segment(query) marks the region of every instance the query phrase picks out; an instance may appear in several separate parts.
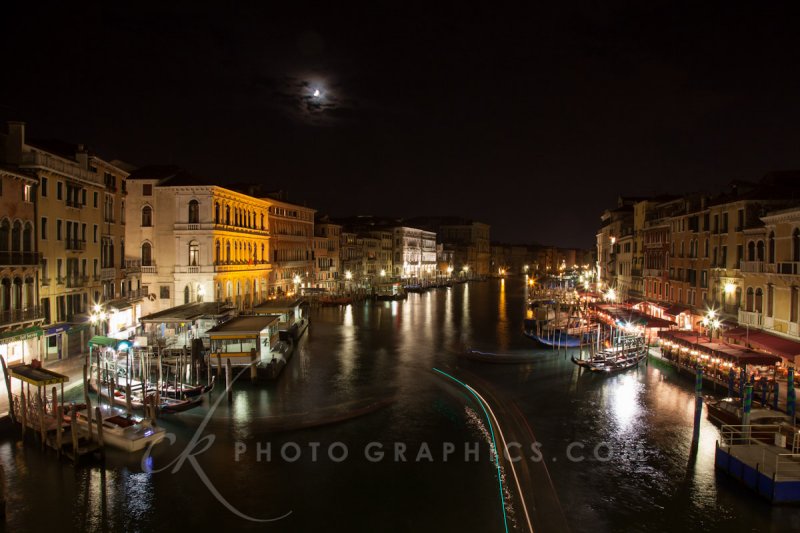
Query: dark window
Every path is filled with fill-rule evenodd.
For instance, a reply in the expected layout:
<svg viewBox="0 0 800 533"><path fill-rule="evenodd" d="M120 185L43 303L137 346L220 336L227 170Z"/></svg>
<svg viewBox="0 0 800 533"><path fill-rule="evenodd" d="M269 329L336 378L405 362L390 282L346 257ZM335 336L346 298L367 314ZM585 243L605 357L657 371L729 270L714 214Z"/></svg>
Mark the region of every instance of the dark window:
<svg viewBox="0 0 800 533"><path fill-rule="evenodd" d="M48 190L48 178L44 177L42 177L40 183L41 196L43 197L47 197Z"/></svg>
<svg viewBox="0 0 800 533"><path fill-rule="evenodd" d="M143 188L142 191L143 196L152 196L152 184L143 184Z"/></svg>

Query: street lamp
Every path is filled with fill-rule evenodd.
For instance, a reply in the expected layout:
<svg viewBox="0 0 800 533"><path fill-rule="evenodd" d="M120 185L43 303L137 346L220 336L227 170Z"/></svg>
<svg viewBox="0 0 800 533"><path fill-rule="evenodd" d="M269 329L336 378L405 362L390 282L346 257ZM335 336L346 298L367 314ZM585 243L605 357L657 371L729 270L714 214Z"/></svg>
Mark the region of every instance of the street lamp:
<svg viewBox="0 0 800 533"><path fill-rule="evenodd" d="M702 323L708 331L709 337L709 341L713 341L713 334L714 330L718 329L720 325L720 321L717 317L715 309L710 309L707 313L702 319Z"/></svg>
<svg viewBox="0 0 800 533"><path fill-rule="evenodd" d="M449 277L451 277L454 269L453 269L452 265L451 265L447 267L448 278Z"/></svg>
<svg viewBox="0 0 800 533"><path fill-rule="evenodd" d="M616 292L613 288L609 288L605 295L607 300L613 303L616 300L617 296Z"/></svg>
<svg viewBox="0 0 800 533"><path fill-rule="evenodd" d="M108 315L103 309L100 304L94 304L93 311L90 316L90 323L94 326L100 325L100 333L105 334L103 327L103 323L108 319Z"/></svg>

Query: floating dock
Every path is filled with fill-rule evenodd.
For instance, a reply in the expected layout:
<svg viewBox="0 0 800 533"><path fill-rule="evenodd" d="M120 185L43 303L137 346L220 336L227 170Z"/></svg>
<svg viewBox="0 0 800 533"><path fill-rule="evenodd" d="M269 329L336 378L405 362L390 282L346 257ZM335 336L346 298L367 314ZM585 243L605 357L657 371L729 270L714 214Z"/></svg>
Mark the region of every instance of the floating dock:
<svg viewBox="0 0 800 533"><path fill-rule="evenodd" d="M735 426L723 425L722 430L722 440L717 442L715 457L715 468L728 474L741 482L747 487L774 504L800 503L800 453L791 453L785 446L777 446L771 443L784 443L786 435L780 426Z"/></svg>

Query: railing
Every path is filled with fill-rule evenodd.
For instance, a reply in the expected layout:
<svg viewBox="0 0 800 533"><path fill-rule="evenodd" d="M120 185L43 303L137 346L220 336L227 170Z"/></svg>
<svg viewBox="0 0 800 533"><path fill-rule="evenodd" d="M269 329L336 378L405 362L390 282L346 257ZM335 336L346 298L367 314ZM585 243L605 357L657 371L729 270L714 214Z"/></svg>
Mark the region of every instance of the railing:
<svg viewBox="0 0 800 533"><path fill-rule="evenodd" d="M66 288L77 288L85 286L86 282L88 278L83 278L77 276L73 277L66 277Z"/></svg>
<svg viewBox="0 0 800 533"><path fill-rule="evenodd" d="M153 274L157 273L157 266L153 263L149 265L142 265L141 268L141 272L144 273L151 273Z"/></svg>
<svg viewBox="0 0 800 533"><path fill-rule="evenodd" d="M261 235L269 235L269 231L266 229L247 227L243 227L234 225L218 223L196 223L175 223L172 228L176 231L197 231L201 230L216 231L228 231Z"/></svg>
<svg viewBox="0 0 800 533"><path fill-rule="evenodd" d="M774 465L773 481L795 481L800 480L800 441L800 433L791 430L791 426L785 426L774 424L754 424L752 425L723 425L721 429L722 446L743 446L754 447L761 450L761 459L759 463L765 466ZM775 446L777 438L782 440L784 436L792 452L778 453L779 447Z"/></svg>
<svg viewBox="0 0 800 533"><path fill-rule="evenodd" d="M22 166L44 167L69 177L78 178L99 184L99 180L87 171L83 169L76 163L68 163L61 159L42 152L34 151L30 151L22 153L21 162Z"/></svg>
<svg viewBox="0 0 800 533"><path fill-rule="evenodd" d="M41 253L37 252L26 252L16 251L12 252L4 251L0 253L0 266L27 266L38 265L41 261Z"/></svg>
<svg viewBox="0 0 800 533"><path fill-rule="evenodd" d="M65 246L67 250L76 251L84 251L86 246L86 240L68 239L65 242Z"/></svg>
<svg viewBox="0 0 800 533"><path fill-rule="evenodd" d="M762 327L762 313L758 312L753 312L742 310L740 309L738 313L738 320L739 324L743 325L747 325L757 327Z"/></svg>
<svg viewBox="0 0 800 533"><path fill-rule="evenodd" d="M124 296L128 299L132 300L144 298L148 296L148 292L143 289L136 289L128 291Z"/></svg>
<svg viewBox="0 0 800 533"><path fill-rule="evenodd" d="M778 274L787 275L797 275L800 270L800 262L790 262L780 262L774 265L769 265L774 268L774 273Z"/></svg>
<svg viewBox="0 0 800 533"><path fill-rule="evenodd" d="M101 280L108 280L115 279L116 275L116 268L112 267L105 267L101 269L101 274L100 276Z"/></svg>
<svg viewBox="0 0 800 533"><path fill-rule="evenodd" d="M108 224L115 223L116 221L114 217L104 217L104 223L110 223Z"/></svg>
<svg viewBox="0 0 800 533"><path fill-rule="evenodd" d="M83 207L80 201L66 200L66 205L67 207L76 208L80 209L79 208Z"/></svg>
<svg viewBox="0 0 800 533"><path fill-rule="evenodd" d="M129 273L137 272L141 270L141 260L124 260L124 269Z"/></svg>
<svg viewBox="0 0 800 533"><path fill-rule="evenodd" d="M0 325L4 325L40 319L44 319L44 309L38 306L37 306L20 309L0 311Z"/></svg>
<svg viewBox="0 0 800 533"><path fill-rule="evenodd" d="M765 273L765 263L762 261L740 261L740 269L742 272L759 273Z"/></svg>
<svg viewBox="0 0 800 533"><path fill-rule="evenodd" d="M655 269L645 268L644 270L643 268L644 276L655 277L663 277L664 273L664 269Z"/></svg>

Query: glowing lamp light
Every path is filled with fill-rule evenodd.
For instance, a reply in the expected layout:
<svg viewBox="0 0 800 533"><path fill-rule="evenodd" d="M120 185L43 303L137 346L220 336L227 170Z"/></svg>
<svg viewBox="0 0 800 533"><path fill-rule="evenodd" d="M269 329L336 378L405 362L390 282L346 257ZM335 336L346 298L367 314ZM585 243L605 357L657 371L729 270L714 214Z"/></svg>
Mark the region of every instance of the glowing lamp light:
<svg viewBox="0 0 800 533"><path fill-rule="evenodd" d="M299 275L295 275L293 278L294 285L295 284L299 284L301 283L301 279Z"/></svg>
<svg viewBox="0 0 800 533"><path fill-rule="evenodd" d="M727 294L732 294L735 292L736 288L735 284L730 282L727 282L724 286L724 292Z"/></svg>
<svg viewBox="0 0 800 533"><path fill-rule="evenodd" d="M345 277L347 280L351 280L352 278L352 272L348 270L348 271L345 272Z"/></svg>
<svg viewBox="0 0 800 533"><path fill-rule="evenodd" d="M204 296L205 294L205 289L203 285L199 285L197 290L197 294L200 296Z"/></svg>
<svg viewBox="0 0 800 533"><path fill-rule="evenodd" d="M99 304L95 304L93 308L93 309L95 313L99 313L101 310L101 306Z"/></svg>
<svg viewBox="0 0 800 533"><path fill-rule="evenodd" d="M609 288L607 292L606 293L606 298L611 301L613 301L617 298L616 292L613 288Z"/></svg>
<svg viewBox="0 0 800 533"><path fill-rule="evenodd" d="M381 277L385 277L386 275L386 273L385 269L381 269L380 274Z"/></svg>

